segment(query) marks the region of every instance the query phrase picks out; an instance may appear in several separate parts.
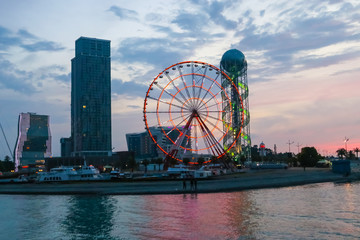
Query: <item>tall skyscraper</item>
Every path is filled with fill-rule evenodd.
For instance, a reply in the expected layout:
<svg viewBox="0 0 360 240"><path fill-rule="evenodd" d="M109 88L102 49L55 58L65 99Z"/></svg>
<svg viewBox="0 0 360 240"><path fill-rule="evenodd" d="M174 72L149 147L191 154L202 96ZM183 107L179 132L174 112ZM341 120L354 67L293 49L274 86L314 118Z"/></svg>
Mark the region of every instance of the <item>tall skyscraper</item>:
<svg viewBox="0 0 360 240"><path fill-rule="evenodd" d="M75 56L72 60L71 79L71 138L73 145L73 156L93 156L110 155L112 150L111 135L111 79L110 70L111 66L110 51L110 41L93 38L81 37L75 41Z"/></svg>
<svg viewBox="0 0 360 240"><path fill-rule="evenodd" d="M44 158L51 156L51 137L49 123L49 116L45 115L38 115L34 113L22 113L19 115L18 126L18 135L17 139L14 153L15 157L15 169L18 170L19 166L38 165L43 165L45 161Z"/></svg>

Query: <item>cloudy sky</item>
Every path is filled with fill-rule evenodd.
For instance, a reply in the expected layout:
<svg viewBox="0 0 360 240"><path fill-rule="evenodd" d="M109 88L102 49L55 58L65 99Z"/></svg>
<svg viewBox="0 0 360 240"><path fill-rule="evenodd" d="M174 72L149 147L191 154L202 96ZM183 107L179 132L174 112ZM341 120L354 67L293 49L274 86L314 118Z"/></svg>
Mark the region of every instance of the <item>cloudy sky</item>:
<svg viewBox="0 0 360 240"><path fill-rule="evenodd" d="M74 55L75 40L81 36L111 40L112 70L112 112L113 146L117 150L126 150L125 133L144 131L142 117L142 106L146 90L155 76L167 67L180 61L193 60L203 61L218 66L223 53L234 48L243 52L248 62L248 78L250 95L251 132L253 145L262 141L271 149L276 143L278 152L288 151L287 141L295 142L291 146L291 151L297 153L297 146L314 146L323 154L334 154L337 149L344 146L344 137L349 137L348 148L360 147L360 78L360 2L356 0L271 1L243 0L212 1L202 0L130 0L80 0L66 1L53 0L13 1L0 0L0 120L12 150L16 144L18 115L22 112L33 112L50 115L53 140L53 156L60 156L60 138L70 136L70 62ZM9 154L4 138L0 131L0 159Z"/></svg>

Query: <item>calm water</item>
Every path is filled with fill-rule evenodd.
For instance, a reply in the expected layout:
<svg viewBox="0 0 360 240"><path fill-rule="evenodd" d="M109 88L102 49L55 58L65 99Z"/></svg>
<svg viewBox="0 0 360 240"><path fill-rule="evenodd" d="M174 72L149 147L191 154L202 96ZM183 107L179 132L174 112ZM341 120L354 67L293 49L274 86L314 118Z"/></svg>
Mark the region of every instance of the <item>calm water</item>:
<svg viewBox="0 0 360 240"><path fill-rule="evenodd" d="M0 195L0 239L32 239L36 240L45 239L359 239L360 233L360 183L344 184L323 183L311 185L286 188L257 190L232 193L204 194L133 196L44 196Z"/></svg>

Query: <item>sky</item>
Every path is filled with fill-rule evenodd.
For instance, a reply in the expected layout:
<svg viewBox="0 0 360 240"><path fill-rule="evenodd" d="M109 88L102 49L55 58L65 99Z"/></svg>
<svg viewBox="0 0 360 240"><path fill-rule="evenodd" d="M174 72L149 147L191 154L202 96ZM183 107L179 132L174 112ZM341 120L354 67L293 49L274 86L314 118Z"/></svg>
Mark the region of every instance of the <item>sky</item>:
<svg viewBox="0 0 360 240"><path fill-rule="evenodd" d="M154 77L166 68L181 61L203 61L218 67L222 56L227 50L237 49L244 53L248 64L248 78L252 144L258 145L263 141L267 147L273 149L276 143L277 152L288 152L290 143L290 151L297 153L301 147L314 146L321 155L335 155L336 150L345 146L343 138L348 137L347 150L360 146L360 78L360 2L356 0L350 1L333 0L293 1L234 0L220 1L196 0L125 0L80 0L66 1L52 0L14 1L0 0L0 120L12 152L15 146L18 116L22 112L32 112L50 116L53 156L60 156L60 137L70 137L71 60L75 55L75 40L82 36L111 40L112 116L112 143L115 152L127 150L125 134L145 131L142 109L146 92ZM10 154L3 135L0 131L0 159Z"/></svg>

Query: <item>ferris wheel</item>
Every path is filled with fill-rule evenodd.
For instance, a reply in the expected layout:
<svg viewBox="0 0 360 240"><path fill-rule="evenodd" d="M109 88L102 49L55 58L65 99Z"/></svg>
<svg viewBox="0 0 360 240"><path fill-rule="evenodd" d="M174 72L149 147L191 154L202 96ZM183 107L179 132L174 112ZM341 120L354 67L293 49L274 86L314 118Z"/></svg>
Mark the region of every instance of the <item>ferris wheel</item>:
<svg viewBox="0 0 360 240"><path fill-rule="evenodd" d="M171 158L181 162L186 158L190 159L189 164L197 164L197 160L203 156L210 156L208 162L212 159L219 159L225 156L228 151L234 146L241 133L238 128L235 135L233 134L232 123L233 118L231 109L232 105L231 100L235 96L228 96L228 91L220 85L221 78L227 78L231 84L226 85L234 89L238 92L237 88L228 76L218 68L207 63L195 61L185 61L173 65L167 68L158 75L151 83L145 97L143 110L145 126L151 138L168 159ZM237 94L239 101L242 105L240 94ZM225 150L223 146L224 141L227 142Z"/></svg>

